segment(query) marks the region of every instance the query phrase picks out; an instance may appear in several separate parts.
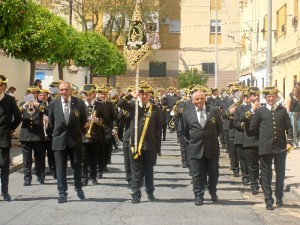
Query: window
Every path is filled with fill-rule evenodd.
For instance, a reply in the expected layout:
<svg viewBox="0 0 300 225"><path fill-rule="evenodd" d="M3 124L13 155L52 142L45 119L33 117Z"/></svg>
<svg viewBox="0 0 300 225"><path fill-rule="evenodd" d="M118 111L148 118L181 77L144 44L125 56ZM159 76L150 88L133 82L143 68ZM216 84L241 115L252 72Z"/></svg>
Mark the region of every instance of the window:
<svg viewBox="0 0 300 225"><path fill-rule="evenodd" d="M267 33L268 29L267 31L268 27L268 19L267 14L264 18L264 23L262 24L264 24L262 32L263 32L263 40L267 40Z"/></svg>
<svg viewBox="0 0 300 225"><path fill-rule="evenodd" d="M210 75L215 75L215 63L202 63L202 70L205 74Z"/></svg>
<svg viewBox="0 0 300 225"><path fill-rule="evenodd" d="M277 12L276 15L277 13L276 20L276 28L277 34L276 32L275 38L278 38L286 34L286 4L280 8Z"/></svg>
<svg viewBox="0 0 300 225"><path fill-rule="evenodd" d="M149 77L166 77L166 62L150 62L149 65Z"/></svg>
<svg viewBox="0 0 300 225"><path fill-rule="evenodd" d="M169 33L180 33L181 29L181 21L179 20L170 20L169 23Z"/></svg>
<svg viewBox="0 0 300 225"><path fill-rule="evenodd" d="M216 0L210 0L210 9L211 11L216 10L216 3L215 5L216 1ZM217 6L217 10L221 10L222 8L222 0L217 0Z"/></svg>
<svg viewBox="0 0 300 225"><path fill-rule="evenodd" d="M217 23L215 19L211 19L213 20L210 20L210 38L209 43L211 44L215 44L215 36L217 31L218 39L218 44L221 44L221 33L222 29L221 24L222 21L221 20L217 20Z"/></svg>

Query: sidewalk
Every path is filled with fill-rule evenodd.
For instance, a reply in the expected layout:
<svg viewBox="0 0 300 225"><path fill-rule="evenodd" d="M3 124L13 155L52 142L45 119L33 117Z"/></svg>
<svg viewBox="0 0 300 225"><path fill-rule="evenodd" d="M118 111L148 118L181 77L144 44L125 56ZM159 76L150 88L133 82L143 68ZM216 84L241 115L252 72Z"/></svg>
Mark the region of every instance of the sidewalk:
<svg viewBox="0 0 300 225"><path fill-rule="evenodd" d="M287 156L286 165L286 170L285 189L287 191L289 191L298 196L300 196L300 149L296 149L298 150L294 150ZM10 173L12 173L16 171L21 169L23 166L23 161L22 154L20 146L20 142L16 139L13 140L13 145L11 149L11 160ZM274 173L273 180L275 179L275 175Z"/></svg>

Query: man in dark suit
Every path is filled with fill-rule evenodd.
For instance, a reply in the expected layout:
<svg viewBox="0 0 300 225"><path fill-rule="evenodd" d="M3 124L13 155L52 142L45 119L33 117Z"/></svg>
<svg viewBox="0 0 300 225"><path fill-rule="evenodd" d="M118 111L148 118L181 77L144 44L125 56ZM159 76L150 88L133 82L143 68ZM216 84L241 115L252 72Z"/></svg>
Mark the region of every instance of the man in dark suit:
<svg viewBox="0 0 300 225"><path fill-rule="evenodd" d="M82 168L81 164L82 158L82 135L84 131L84 128L87 122L87 116L85 106L83 101L75 97L71 96L71 84L67 82L62 82L59 86L60 97L52 101L49 106L49 125L53 131L52 136L53 139L52 143L52 147L55 156L57 177L57 181L59 196L58 203L65 203L67 200L67 191L68 189L66 176L67 162L69 156L74 173L75 189L77 196L82 200L86 198L82 189L81 176Z"/></svg>
<svg viewBox="0 0 300 225"><path fill-rule="evenodd" d="M93 185L98 184L97 179L97 167L99 154L99 146L103 145L105 136L104 128L103 123L106 119L104 106L99 102L95 100L97 88L95 85L87 84L82 87L82 92L85 96L85 100L86 110L88 117L89 122L86 126L85 136L83 134L83 141L82 164L83 168L82 181L83 185L88 185L89 176ZM89 167L90 169L90 176L89 174Z"/></svg>
<svg viewBox="0 0 300 225"><path fill-rule="evenodd" d="M192 100L193 106L186 107L183 112L183 131L185 138L189 141L188 154L191 160L191 170L193 182L193 187L195 198L195 205L203 205L203 200L205 189L205 183L207 175L209 179L208 189L211 196L211 199L214 203L218 200L216 187L218 182L219 172L219 156L220 152L218 140L218 135L220 134L222 127L222 123L220 113L218 108L205 104L206 100L205 93L201 91L195 91L192 96Z"/></svg>
<svg viewBox="0 0 300 225"><path fill-rule="evenodd" d="M18 127L22 120L22 118L17 105L14 97L11 96L4 93L4 84L7 80L4 75L0 75L0 165L1 171L0 169L1 175L1 193L3 197L4 201L11 201L11 198L8 192L9 174L10 156L10 152L12 136L13 131Z"/></svg>
<svg viewBox="0 0 300 225"><path fill-rule="evenodd" d="M109 172L107 165L111 163L112 150L113 146L113 138L112 134L113 128L117 126L116 122L117 118L117 117L113 103L108 99L108 94L109 90L105 85L97 90L99 91L97 101L98 101L102 104L105 111L106 117L104 123L105 137L104 142L102 146L100 146L98 166L98 178L102 178L103 171L104 172Z"/></svg>
<svg viewBox="0 0 300 225"><path fill-rule="evenodd" d="M173 108L176 103L176 101L180 100L178 96L176 95L175 91L175 87L172 87L172 86L167 89L168 91L167 95L166 96L167 110L166 108L167 114L167 124L169 125L171 120L173 118L174 114L174 111L172 116L171 114ZM174 128L169 127L169 129L171 133L175 132Z"/></svg>
<svg viewBox="0 0 300 225"><path fill-rule="evenodd" d="M37 180L40 184L44 184L45 174L45 138L43 118L47 113L47 108L44 103L38 103L37 99L40 89L36 86L32 86L27 89L28 93L34 96L34 100L27 100L21 103L19 108L23 116L23 120L19 137L19 141L21 142L21 145L23 157L24 179L24 186L31 186L32 176L31 172L32 164L32 152L34 152L35 164L35 168Z"/></svg>
<svg viewBox="0 0 300 225"><path fill-rule="evenodd" d="M156 162L157 153L159 150L161 139L162 124L160 107L149 102L152 89L147 83L141 83L139 86L139 91L138 96L133 92L119 100L118 105L120 108L130 112L130 138L131 148L133 148L133 153L131 150L131 186L133 194L132 195L132 203L139 203L141 196L141 189L143 181L143 177L145 177L145 182L146 192L148 196L148 200L153 201L155 198L153 194L154 190L153 173L153 168ZM135 102L131 101L133 97L139 97L138 112L138 143L135 147L135 118L136 114L135 107Z"/></svg>
<svg viewBox="0 0 300 225"><path fill-rule="evenodd" d="M283 200L282 202L284 183L286 157L287 151L291 149L293 138L293 129L286 108L277 104L276 101L278 93L278 89L275 87L267 87L261 92L265 95L266 103L266 107L262 107L258 108L254 111L249 130L250 134L259 136L259 152L261 165L262 187L264 194L266 206L266 210L272 210L274 201L272 197L272 168L273 160L276 174L276 184L275 193L277 206L283 206Z"/></svg>

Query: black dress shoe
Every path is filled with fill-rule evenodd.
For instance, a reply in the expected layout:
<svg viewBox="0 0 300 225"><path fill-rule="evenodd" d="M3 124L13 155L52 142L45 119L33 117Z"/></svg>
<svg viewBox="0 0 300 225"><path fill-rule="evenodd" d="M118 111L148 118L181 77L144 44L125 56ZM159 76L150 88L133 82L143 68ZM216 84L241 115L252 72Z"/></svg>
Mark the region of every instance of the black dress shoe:
<svg viewBox="0 0 300 225"><path fill-rule="evenodd" d="M66 203L67 201L67 197L64 195L60 195L58 199L58 203Z"/></svg>
<svg viewBox="0 0 300 225"><path fill-rule="evenodd" d="M57 179L57 175L56 172L54 172L53 177L55 179Z"/></svg>
<svg viewBox="0 0 300 225"><path fill-rule="evenodd" d="M102 173L98 173L97 177L98 179L102 179L103 178L103 174Z"/></svg>
<svg viewBox="0 0 300 225"><path fill-rule="evenodd" d="M2 194L3 198L4 201L9 202L11 201L11 197L7 192L6 194Z"/></svg>
<svg viewBox="0 0 300 225"><path fill-rule="evenodd" d="M253 194L251 195L255 195L258 194L259 186L256 186L252 187L251 193Z"/></svg>
<svg viewBox="0 0 300 225"><path fill-rule="evenodd" d="M83 178L81 181L82 185L85 186L88 184L88 179L87 178Z"/></svg>
<svg viewBox="0 0 300 225"><path fill-rule="evenodd" d="M187 168L187 164L183 163L182 166L182 168Z"/></svg>
<svg viewBox="0 0 300 225"><path fill-rule="evenodd" d="M148 200L150 201L154 201L155 200L155 196L152 194L150 195L148 195Z"/></svg>
<svg viewBox="0 0 300 225"><path fill-rule="evenodd" d="M215 195L213 195L212 194L211 199L213 202L217 202L218 201L218 197L215 193Z"/></svg>
<svg viewBox="0 0 300 225"><path fill-rule="evenodd" d="M92 179L92 183L93 185L97 185L98 183L97 179Z"/></svg>
<svg viewBox="0 0 300 225"><path fill-rule="evenodd" d="M234 171L234 177L239 177L239 171Z"/></svg>
<svg viewBox="0 0 300 225"><path fill-rule="evenodd" d="M84 200L85 199L85 195L82 189L79 189L75 188L75 190L77 193L77 195L80 200Z"/></svg>
<svg viewBox="0 0 300 225"><path fill-rule="evenodd" d="M276 201L276 205L280 207L282 207L284 205L282 199L277 199Z"/></svg>
<svg viewBox="0 0 300 225"><path fill-rule="evenodd" d="M196 198L195 199L195 205L199 206L202 205L203 205L203 197L198 197Z"/></svg>
<svg viewBox="0 0 300 225"><path fill-rule="evenodd" d="M136 195L131 196L133 197L132 202L131 200L132 204L134 204L140 203L140 197L139 197Z"/></svg>
<svg viewBox="0 0 300 225"><path fill-rule="evenodd" d="M267 201L266 204L266 209L269 210L273 210L273 201Z"/></svg>
<svg viewBox="0 0 300 225"><path fill-rule="evenodd" d="M23 184L23 186L30 186L31 185L31 181L27 180L25 180Z"/></svg>
<svg viewBox="0 0 300 225"><path fill-rule="evenodd" d="M36 180L41 184L44 184L44 178L40 177Z"/></svg>

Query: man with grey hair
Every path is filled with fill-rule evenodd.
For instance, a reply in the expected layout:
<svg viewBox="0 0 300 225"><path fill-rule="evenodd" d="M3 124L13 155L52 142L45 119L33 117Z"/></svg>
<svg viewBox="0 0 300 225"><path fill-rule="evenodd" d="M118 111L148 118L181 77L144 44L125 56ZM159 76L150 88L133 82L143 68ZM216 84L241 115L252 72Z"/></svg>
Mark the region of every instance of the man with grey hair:
<svg viewBox="0 0 300 225"><path fill-rule="evenodd" d="M208 185L208 189L211 196L211 200L214 202L218 201L216 185L217 186L219 174L219 158L220 152L218 138L222 128L222 123L219 109L206 103L205 93L201 91L195 91L192 96L192 104L190 104L183 110L183 133L186 139L189 141L188 154L191 161L191 171L193 182L193 187L195 198L195 205L203 205L205 185L207 174L209 179Z"/></svg>

